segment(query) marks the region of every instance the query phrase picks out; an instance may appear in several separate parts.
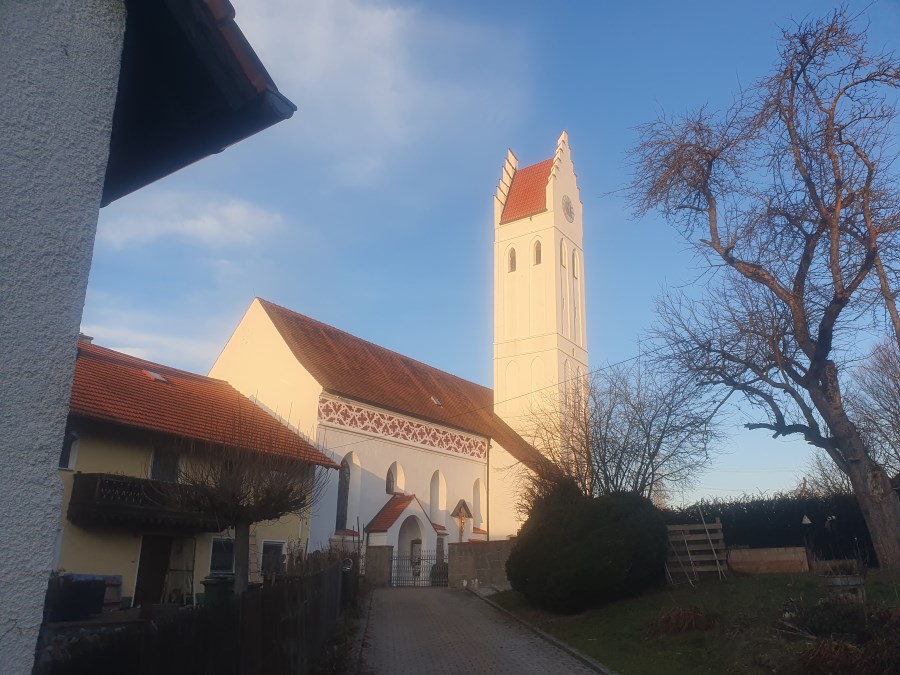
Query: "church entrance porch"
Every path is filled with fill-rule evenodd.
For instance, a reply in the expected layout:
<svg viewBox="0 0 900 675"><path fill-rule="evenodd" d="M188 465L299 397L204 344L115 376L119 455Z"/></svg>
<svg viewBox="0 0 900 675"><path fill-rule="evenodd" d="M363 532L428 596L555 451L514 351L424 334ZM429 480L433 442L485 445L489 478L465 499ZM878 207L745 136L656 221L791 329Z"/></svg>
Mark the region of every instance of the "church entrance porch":
<svg viewBox="0 0 900 675"><path fill-rule="evenodd" d="M400 524L397 547L392 560L391 585L395 587L413 587L446 586L448 575L442 548L434 549L423 549L423 533L420 519L414 515L410 515Z"/></svg>

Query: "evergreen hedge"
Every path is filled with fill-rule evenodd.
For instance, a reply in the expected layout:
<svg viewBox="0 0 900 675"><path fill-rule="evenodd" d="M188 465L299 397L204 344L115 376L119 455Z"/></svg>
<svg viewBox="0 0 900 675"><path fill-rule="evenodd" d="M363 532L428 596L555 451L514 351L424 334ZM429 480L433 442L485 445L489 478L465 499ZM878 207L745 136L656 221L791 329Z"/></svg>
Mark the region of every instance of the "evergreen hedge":
<svg viewBox="0 0 900 675"><path fill-rule="evenodd" d="M722 521L726 545L756 548L806 546L820 559L858 558L870 565L876 565L876 558L869 533L855 496L850 493L826 496L803 496L780 494L772 497L746 495L742 498L725 500L705 500L688 506L665 509L665 519L668 524L701 522L700 512L708 524L718 518ZM804 515L812 522L808 525L803 524Z"/></svg>
<svg viewBox="0 0 900 675"><path fill-rule="evenodd" d="M591 499L583 496L571 486L563 486L536 503L529 518L523 526L507 562L507 575L513 588L521 592L534 604L554 611L573 612L613 599L637 593L648 587L663 584L666 549L666 529L662 514L647 499L631 494L619 494Z"/></svg>

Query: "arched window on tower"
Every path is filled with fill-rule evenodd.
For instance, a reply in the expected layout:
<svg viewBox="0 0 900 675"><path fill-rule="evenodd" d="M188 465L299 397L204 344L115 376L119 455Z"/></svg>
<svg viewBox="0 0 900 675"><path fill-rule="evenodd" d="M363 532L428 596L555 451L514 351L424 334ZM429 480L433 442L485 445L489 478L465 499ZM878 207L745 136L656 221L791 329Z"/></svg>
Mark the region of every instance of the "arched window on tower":
<svg viewBox="0 0 900 675"><path fill-rule="evenodd" d="M508 272L516 272L516 253L515 248L511 248L509 252L508 261Z"/></svg>
<svg viewBox="0 0 900 675"><path fill-rule="evenodd" d="M578 278L579 276L578 260L577 251L573 251L572 258L572 273L574 278Z"/></svg>
<svg viewBox="0 0 900 675"><path fill-rule="evenodd" d="M534 265L541 265L541 241L536 241L534 245L533 262Z"/></svg>
<svg viewBox="0 0 900 675"><path fill-rule="evenodd" d="M564 269L567 265L567 251L565 241L561 239L560 244L560 257L561 265Z"/></svg>

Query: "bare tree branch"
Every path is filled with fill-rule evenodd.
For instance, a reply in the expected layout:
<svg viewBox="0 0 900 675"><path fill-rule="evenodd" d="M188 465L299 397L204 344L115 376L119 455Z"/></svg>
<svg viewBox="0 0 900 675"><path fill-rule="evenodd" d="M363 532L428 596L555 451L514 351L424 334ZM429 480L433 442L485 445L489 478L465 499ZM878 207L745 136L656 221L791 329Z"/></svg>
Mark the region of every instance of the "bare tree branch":
<svg viewBox="0 0 900 675"><path fill-rule="evenodd" d="M900 348L900 316L895 303L900 273L900 184L892 168L897 156L892 134L897 123L900 62L891 54L869 53L864 32L857 31L844 9L825 18L806 22L783 32L777 68L721 115L703 108L680 119L662 119L644 126L636 154L632 197L639 214L658 209L696 246L710 266L719 266L715 284L705 298L670 295L661 299L659 336L668 343L671 361L710 390L741 393L761 418L746 426L780 435L799 435L828 454L838 469L846 473L861 504L881 565L900 569L900 500L894 498L883 464L877 425L866 422L872 414L847 406L843 393L852 363L884 314L889 318L893 340ZM866 405L886 403L869 396Z"/></svg>

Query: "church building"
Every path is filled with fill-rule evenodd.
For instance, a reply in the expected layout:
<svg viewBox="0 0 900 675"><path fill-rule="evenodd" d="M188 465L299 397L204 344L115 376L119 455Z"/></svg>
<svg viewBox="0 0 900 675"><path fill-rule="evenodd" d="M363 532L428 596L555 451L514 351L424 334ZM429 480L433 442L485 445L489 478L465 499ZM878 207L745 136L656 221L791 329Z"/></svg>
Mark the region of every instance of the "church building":
<svg viewBox="0 0 900 675"><path fill-rule="evenodd" d="M520 170L512 151L505 161L495 200L495 284L494 390L482 387L258 297L253 301L210 371L314 440L340 468L310 515L309 551L351 542L393 546L394 556L416 556L418 551L442 551L446 542L499 540L516 534L521 524L516 514L518 476L539 466L542 456L526 441L528 411L542 392L563 389L587 371L582 240L582 210L566 133L561 134L552 158Z"/></svg>

